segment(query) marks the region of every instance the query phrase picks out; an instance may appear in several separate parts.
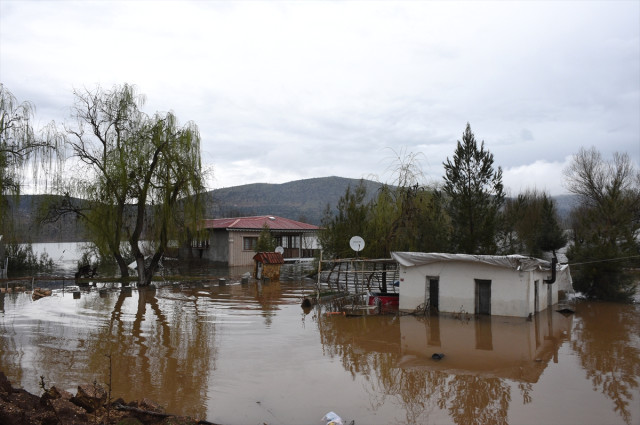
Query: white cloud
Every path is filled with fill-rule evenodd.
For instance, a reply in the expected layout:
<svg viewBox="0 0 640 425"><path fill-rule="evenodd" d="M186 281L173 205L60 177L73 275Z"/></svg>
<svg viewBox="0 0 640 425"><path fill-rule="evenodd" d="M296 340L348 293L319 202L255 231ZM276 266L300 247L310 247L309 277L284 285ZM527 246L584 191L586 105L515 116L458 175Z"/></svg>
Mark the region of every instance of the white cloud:
<svg viewBox="0 0 640 425"><path fill-rule="evenodd" d="M516 195L529 189L534 189L546 192L553 196L567 193L562 184L564 177L563 171L570 164L572 157L570 156L561 161L557 162L549 162L542 160L538 160L531 164L524 165L503 169L503 182L505 186L509 191L511 196Z"/></svg>

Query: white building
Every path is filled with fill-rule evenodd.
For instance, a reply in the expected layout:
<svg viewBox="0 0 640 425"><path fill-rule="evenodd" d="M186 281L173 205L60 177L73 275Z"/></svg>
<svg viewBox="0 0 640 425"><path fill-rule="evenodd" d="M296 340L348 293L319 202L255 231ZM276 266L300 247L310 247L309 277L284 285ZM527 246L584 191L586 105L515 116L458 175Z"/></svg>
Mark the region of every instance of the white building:
<svg viewBox="0 0 640 425"><path fill-rule="evenodd" d="M572 282L568 265L556 266L555 277L549 261L518 255L500 256L432 253L393 252L392 257L400 266L400 291L399 310L412 312L424 304L443 312L527 317L558 303L558 290L568 291L572 290Z"/></svg>

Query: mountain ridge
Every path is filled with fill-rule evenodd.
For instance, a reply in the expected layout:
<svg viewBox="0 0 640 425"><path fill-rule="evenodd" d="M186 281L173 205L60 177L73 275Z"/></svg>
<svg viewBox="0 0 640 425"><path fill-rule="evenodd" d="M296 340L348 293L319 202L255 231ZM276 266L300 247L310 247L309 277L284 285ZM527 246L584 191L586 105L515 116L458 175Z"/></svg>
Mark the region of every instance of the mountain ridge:
<svg viewBox="0 0 640 425"><path fill-rule="evenodd" d="M254 183L211 190L205 193L205 218L225 218L245 216L272 215L279 216L316 225L320 225L327 206L335 213L339 199L343 196L348 187L354 188L358 186L361 180L336 176L330 176L298 180L284 183ZM22 195L17 208L13 208L13 214L17 221L16 230L22 242L69 242L86 240L82 223L69 215L55 223L36 225L33 220L45 197L50 195ZM552 196L555 201L561 220L565 220L577 199L575 195ZM362 179L367 190L366 201L372 199L383 184L372 180Z"/></svg>

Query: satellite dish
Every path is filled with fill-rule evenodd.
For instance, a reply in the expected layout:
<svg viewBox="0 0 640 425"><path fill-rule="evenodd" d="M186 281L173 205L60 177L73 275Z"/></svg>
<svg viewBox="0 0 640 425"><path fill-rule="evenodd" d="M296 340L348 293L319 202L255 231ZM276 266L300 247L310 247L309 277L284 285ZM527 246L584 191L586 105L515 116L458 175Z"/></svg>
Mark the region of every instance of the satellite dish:
<svg viewBox="0 0 640 425"><path fill-rule="evenodd" d="M365 243L362 237L358 236L355 236L351 238L349 243L352 250L354 250L356 253L363 250L365 245Z"/></svg>
<svg viewBox="0 0 640 425"><path fill-rule="evenodd" d="M281 246L279 246L275 248L275 252L278 253L283 254L284 252L284 248Z"/></svg>

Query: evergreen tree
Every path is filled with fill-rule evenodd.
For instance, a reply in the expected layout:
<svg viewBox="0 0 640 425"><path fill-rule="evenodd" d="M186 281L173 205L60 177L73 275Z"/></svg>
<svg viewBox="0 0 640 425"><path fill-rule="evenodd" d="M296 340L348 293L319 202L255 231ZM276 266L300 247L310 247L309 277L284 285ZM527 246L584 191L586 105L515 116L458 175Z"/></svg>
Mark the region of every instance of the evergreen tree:
<svg viewBox="0 0 640 425"><path fill-rule="evenodd" d="M461 141L457 141L457 145L452 161L448 158L444 164L445 172L443 190L447 197L447 211L450 215L452 227L451 242L451 248L456 252L472 254L491 254L497 251L496 238L499 212L505 197L502 181L502 171L499 166L496 171L493 167L493 154L484 149L484 140L478 145L468 123Z"/></svg>
<svg viewBox="0 0 640 425"><path fill-rule="evenodd" d="M262 229L257 241L255 249L255 252L271 252L275 251L276 246L276 242L275 238L271 234L270 228L266 222L262 227Z"/></svg>
<svg viewBox="0 0 640 425"><path fill-rule="evenodd" d="M545 194L543 196L541 222L539 233L536 242L537 247L542 251L548 252L551 251L553 256L556 257L556 250L564 247L567 243L568 239L559 223L554 201Z"/></svg>

